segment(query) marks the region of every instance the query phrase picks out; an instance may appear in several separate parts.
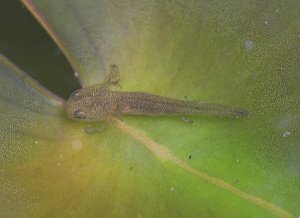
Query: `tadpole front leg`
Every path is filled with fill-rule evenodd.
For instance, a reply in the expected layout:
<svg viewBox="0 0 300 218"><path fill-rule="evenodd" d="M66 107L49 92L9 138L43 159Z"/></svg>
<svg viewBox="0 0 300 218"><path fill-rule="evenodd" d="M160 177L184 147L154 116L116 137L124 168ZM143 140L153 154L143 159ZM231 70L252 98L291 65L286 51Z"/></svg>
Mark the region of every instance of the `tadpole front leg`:
<svg viewBox="0 0 300 218"><path fill-rule="evenodd" d="M113 90L117 87L122 88L120 84L121 79L119 70L117 65L116 64L112 64L111 66L110 64L110 71L108 75L104 80L104 84L108 86L108 87L112 87L112 91Z"/></svg>
<svg viewBox="0 0 300 218"><path fill-rule="evenodd" d="M96 134L104 132L108 127L108 123L106 122L100 122L102 123L92 124L88 124L84 129L85 133L88 134Z"/></svg>

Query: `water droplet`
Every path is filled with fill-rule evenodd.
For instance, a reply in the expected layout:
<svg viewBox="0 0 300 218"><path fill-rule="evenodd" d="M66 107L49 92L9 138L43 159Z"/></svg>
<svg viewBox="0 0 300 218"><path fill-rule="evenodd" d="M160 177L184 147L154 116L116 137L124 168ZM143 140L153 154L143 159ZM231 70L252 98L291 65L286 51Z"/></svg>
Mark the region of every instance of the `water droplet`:
<svg viewBox="0 0 300 218"><path fill-rule="evenodd" d="M62 164L59 162L56 164L59 166Z"/></svg>
<svg viewBox="0 0 300 218"><path fill-rule="evenodd" d="M269 24L268 21L265 21L264 24L267 25Z"/></svg>
<svg viewBox="0 0 300 218"><path fill-rule="evenodd" d="M37 142L39 141L35 141L35 144L39 143Z"/></svg>
<svg viewBox="0 0 300 218"><path fill-rule="evenodd" d="M172 187L171 186L170 191L174 191L174 188Z"/></svg>
<svg viewBox="0 0 300 218"><path fill-rule="evenodd" d="M250 50L253 49L254 45L255 45L253 41L249 40L246 40L244 44L244 46L246 50Z"/></svg>
<svg viewBox="0 0 300 218"><path fill-rule="evenodd" d="M284 131L283 133L283 137L286 137L290 135L292 133L289 131Z"/></svg>

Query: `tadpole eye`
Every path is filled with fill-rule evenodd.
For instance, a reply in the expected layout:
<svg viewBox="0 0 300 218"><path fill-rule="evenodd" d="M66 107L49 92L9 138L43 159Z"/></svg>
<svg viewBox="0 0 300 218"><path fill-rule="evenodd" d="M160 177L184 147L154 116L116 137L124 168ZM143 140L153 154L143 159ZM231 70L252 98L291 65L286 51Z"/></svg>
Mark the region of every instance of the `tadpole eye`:
<svg viewBox="0 0 300 218"><path fill-rule="evenodd" d="M81 98L82 96L80 89L75 91L71 94L70 99L76 100Z"/></svg>
<svg viewBox="0 0 300 218"><path fill-rule="evenodd" d="M78 119L86 119L86 117L85 113L81 110L78 110L74 112L74 117Z"/></svg>

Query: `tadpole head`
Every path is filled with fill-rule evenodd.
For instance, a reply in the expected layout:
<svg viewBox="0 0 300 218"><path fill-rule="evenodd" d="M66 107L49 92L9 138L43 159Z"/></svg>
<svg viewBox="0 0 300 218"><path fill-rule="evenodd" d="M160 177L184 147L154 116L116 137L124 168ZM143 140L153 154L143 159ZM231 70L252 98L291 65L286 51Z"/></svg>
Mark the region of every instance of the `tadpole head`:
<svg viewBox="0 0 300 218"><path fill-rule="evenodd" d="M87 120L87 115L85 111L82 99L82 94L81 89L74 91L69 98L65 103L64 107L66 115L70 118L74 120Z"/></svg>
<svg viewBox="0 0 300 218"><path fill-rule="evenodd" d="M86 115L84 111L85 110L80 109L80 107L76 104L77 103L69 99L65 102L64 108L66 115L70 118L74 120L84 120L86 119Z"/></svg>
<svg viewBox="0 0 300 218"><path fill-rule="evenodd" d="M89 122L102 120L106 118L106 116L110 111L112 105L109 91L107 91L106 87L95 85L96 86L85 87L74 91L66 101L64 107L66 115L70 118L77 121L87 121Z"/></svg>
<svg viewBox="0 0 300 218"><path fill-rule="evenodd" d="M86 119L86 115L84 111L79 109L80 110L76 110L73 115L74 118L77 119L82 120Z"/></svg>
<svg viewBox="0 0 300 218"><path fill-rule="evenodd" d="M82 90L83 89L79 89L77 90L76 90L70 95L69 100L77 100L81 99L83 95Z"/></svg>

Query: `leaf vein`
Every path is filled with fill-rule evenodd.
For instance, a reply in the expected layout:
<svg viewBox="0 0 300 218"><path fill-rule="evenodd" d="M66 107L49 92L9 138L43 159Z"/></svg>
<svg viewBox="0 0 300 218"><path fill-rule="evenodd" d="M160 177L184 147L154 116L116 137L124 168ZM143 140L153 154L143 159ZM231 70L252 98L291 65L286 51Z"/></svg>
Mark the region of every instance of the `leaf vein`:
<svg viewBox="0 0 300 218"><path fill-rule="evenodd" d="M113 118L117 127L121 130L133 137L134 139L143 144L152 152L157 156L164 159L168 160L176 164L183 169L192 174L211 184L228 191L258 206L263 208L280 217L287 218L294 217L289 212L281 208L276 205L261 198L260 197L251 195L245 192L222 180L222 179L211 176L199 170L194 168L168 151L165 147L152 140L143 133L139 131L122 121L116 118Z"/></svg>

